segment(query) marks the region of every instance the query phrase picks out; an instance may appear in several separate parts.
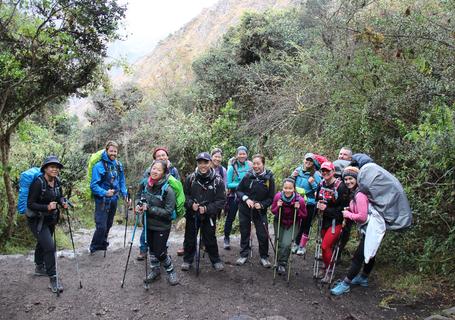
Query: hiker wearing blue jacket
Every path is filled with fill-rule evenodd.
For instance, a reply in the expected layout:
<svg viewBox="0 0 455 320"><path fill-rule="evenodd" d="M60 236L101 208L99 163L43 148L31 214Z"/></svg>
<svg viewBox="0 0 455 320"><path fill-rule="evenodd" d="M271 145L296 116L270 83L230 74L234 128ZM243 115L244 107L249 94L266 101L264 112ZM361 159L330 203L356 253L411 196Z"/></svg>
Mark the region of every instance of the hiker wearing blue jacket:
<svg viewBox="0 0 455 320"><path fill-rule="evenodd" d="M90 187L95 200L95 217L96 229L89 248L91 255L98 250L106 250L109 244L107 240L109 231L112 226L117 206L118 199L120 194L126 199L127 192L123 167L120 161L116 160L118 152L118 144L113 141L108 141L106 145L105 150L102 154L101 160L94 165L92 171L92 178L90 183Z"/></svg>
<svg viewBox="0 0 455 320"><path fill-rule="evenodd" d="M299 194L306 196L306 206L307 216L303 219L295 239L295 245L292 249L292 252L300 255L304 255L306 251L306 245L309 239L310 229L315 212L316 203L315 194L318 186L322 178L319 172L320 165L312 153L307 153L304 157L304 161L303 165L295 169L292 175L296 182L296 190Z"/></svg>
<svg viewBox="0 0 455 320"><path fill-rule="evenodd" d="M238 146L236 156L229 161L227 172L227 212L225 224L224 229L224 250L230 250L230 234L232 230L232 225L235 219L238 208L238 202L236 194L236 190L242 179L248 171L252 170L252 162L247 160L248 154L248 149L244 146Z"/></svg>

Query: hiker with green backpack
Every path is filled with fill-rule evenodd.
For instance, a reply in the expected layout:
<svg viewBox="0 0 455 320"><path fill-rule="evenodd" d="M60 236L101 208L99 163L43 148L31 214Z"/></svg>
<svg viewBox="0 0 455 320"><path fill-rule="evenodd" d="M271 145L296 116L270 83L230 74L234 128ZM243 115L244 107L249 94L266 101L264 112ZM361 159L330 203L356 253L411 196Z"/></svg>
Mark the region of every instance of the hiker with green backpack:
<svg viewBox="0 0 455 320"><path fill-rule="evenodd" d="M169 152L167 148L162 146L160 146L153 149L153 152L152 156L154 161L157 160L164 161L167 163L168 169L167 178L168 184L174 191L176 199L176 217L173 218L184 216L184 209L185 197L182 184L180 180L180 176L178 171L176 167L169 161ZM145 259L147 252L147 247L145 243L145 233L143 228L140 237L140 241L139 254L136 258L139 262ZM145 170L139 187L141 191L144 189L150 176L151 166ZM178 252L179 254L179 250L183 255L183 249L179 249Z"/></svg>
<svg viewBox="0 0 455 320"><path fill-rule="evenodd" d="M118 199L120 194L127 202L127 191L124 172L122 164L117 159L119 145L113 141L108 141L106 145L105 150L101 152L101 159L92 166L90 188L95 201L95 218L96 228L89 249L91 255L100 250L106 251L109 245L108 238L109 231L113 224L114 217L116 212Z"/></svg>
<svg viewBox="0 0 455 320"><path fill-rule="evenodd" d="M172 223L175 213L175 192L169 185L168 181L169 175L169 169L166 161L156 160L152 164L149 177L146 184L143 189L139 189L136 197L138 200L136 206L138 213L144 213L144 220L146 243L149 250L151 271L147 275L145 281L146 284L150 283L159 278L161 271L161 263L167 273L167 278L170 285L175 285L179 283L171 258L167 252L167 241L169 237Z"/></svg>
<svg viewBox="0 0 455 320"><path fill-rule="evenodd" d="M33 178L28 180L27 186L21 185L21 193L28 191L27 206L24 213L27 217L27 222L29 227L37 241L34 257L35 265L35 275L40 276L48 276L50 279L50 288L52 292L58 294L63 291L63 287L59 281L56 265L56 255L55 228L60 216L59 205L66 209L68 206L64 197L58 177L60 171L63 167L56 156L49 156L44 161L40 169L40 173ZM27 171L21 174L20 184L24 183L26 179ZM19 211L22 212L18 206Z"/></svg>

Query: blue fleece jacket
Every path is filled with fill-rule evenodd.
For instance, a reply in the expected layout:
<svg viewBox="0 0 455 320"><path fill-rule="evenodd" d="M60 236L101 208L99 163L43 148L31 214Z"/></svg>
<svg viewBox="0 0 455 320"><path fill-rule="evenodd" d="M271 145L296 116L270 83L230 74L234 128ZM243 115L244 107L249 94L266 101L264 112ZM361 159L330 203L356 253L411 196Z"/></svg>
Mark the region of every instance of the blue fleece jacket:
<svg viewBox="0 0 455 320"><path fill-rule="evenodd" d="M252 169L250 162L246 161L242 164L238 161L237 160L235 164L236 170L234 170L234 165L229 165L227 171L227 188L231 190L235 190L238 186L243 177L245 176L248 171Z"/></svg>
<svg viewBox="0 0 455 320"><path fill-rule="evenodd" d="M92 173L92 178L90 186L92 192L95 197L105 197L107 190L112 189L117 190L114 196L109 199L113 200L118 200L118 193L121 192L122 196L125 197L127 196L127 192L124 173L123 167L119 160L110 160L105 150L102 154L102 159L93 166ZM107 174L103 162L106 164L108 170Z"/></svg>

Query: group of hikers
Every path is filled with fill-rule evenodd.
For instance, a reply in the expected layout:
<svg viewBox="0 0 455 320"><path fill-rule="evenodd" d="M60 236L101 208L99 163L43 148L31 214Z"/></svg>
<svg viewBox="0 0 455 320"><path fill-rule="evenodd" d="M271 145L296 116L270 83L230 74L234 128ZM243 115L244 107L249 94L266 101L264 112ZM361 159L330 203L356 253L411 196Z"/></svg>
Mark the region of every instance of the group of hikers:
<svg viewBox="0 0 455 320"><path fill-rule="evenodd" d="M201 247L207 254L215 271L224 271L224 264L220 257L216 236L217 222L223 211L225 216L223 249L228 250L232 248L231 235L233 223L238 212L240 235L239 256L235 265L242 266L252 257L252 231L254 227L259 249L259 263L265 268L274 268L274 274L283 275L287 272L289 281L291 254L305 255L310 238L310 230L315 219L318 225L313 276L326 284L331 282L336 263L349 239L352 225L357 224L360 240L347 275L331 288L331 294L338 295L349 292L352 285L368 286L368 277L372 270L375 256L385 228L376 227L369 231L368 244L376 241L376 245L366 257L365 240L372 210L368 196L360 190L358 180L360 168L374 160L363 154L354 155L348 147L341 148L338 158L332 162L314 153L305 154L302 165L296 168L289 177L285 177L277 193L273 173L266 168L266 158L260 154L254 154L249 161L247 147L239 146L234 157L229 160L227 170L221 165L223 154L220 148L198 154L195 159L196 169L181 182L179 173L169 160L169 150L165 147L158 147L153 150L151 164L145 171L138 185L134 203L127 190L123 166L117 158L119 147L115 141L109 141L91 169L90 187L95 203L95 219L96 227L89 249L91 255L107 250L109 231L113 224L119 198L123 198L125 205L133 207L136 219L133 236L139 221L143 224L137 260L145 260L146 268L145 286L159 278L163 265L169 285L177 285L179 281L175 266L167 250L167 244L173 221L179 216L185 215L185 231L183 249L178 249L178 254L183 256L182 271L190 271L195 263L198 274ZM63 166L56 156L48 156L40 167L40 173L30 186L27 203L27 217L30 228L37 241L35 252L35 274L50 276L50 288L55 294L64 290L56 272L56 258L55 229L60 213L60 207L66 209L72 204L64 197L58 178L59 173ZM267 213L269 209L273 215L274 239L270 236ZM274 251L273 262L269 257L269 243ZM129 260L132 241L128 255Z"/></svg>

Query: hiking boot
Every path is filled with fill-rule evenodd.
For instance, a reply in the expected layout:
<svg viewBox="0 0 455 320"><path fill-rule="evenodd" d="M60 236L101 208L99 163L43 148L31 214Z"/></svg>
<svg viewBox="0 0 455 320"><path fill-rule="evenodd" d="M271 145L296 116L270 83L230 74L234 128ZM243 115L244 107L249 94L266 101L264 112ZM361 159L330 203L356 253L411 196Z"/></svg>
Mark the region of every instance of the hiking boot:
<svg viewBox="0 0 455 320"><path fill-rule="evenodd" d="M352 279L351 284L355 285L359 285L363 287L368 287L368 277L367 277L363 275L359 274L357 276Z"/></svg>
<svg viewBox="0 0 455 320"><path fill-rule="evenodd" d="M236 264L236 265L240 266L245 264L248 258L246 257L241 257L237 259Z"/></svg>
<svg viewBox="0 0 455 320"><path fill-rule="evenodd" d="M277 269L278 276L279 275L284 275L286 272L285 266L281 265L279 265Z"/></svg>
<svg viewBox="0 0 455 320"><path fill-rule="evenodd" d="M337 296L341 295L350 291L350 285L344 281L340 281L330 290L331 294Z"/></svg>
<svg viewBox="0 0 455 320"><path fill-rule="evenodd" d="M291 251L292 254L296 254L299 248L299 245L295 244L293 244Z"/></svg>
<svg viewBox="0 0 455 320"><path fill-rule="evenodd" d="M41 265L36 265L35 268L34 275L37 276L47 276L47 274L44 264L39 264Z"/></svg>
<svg viewBox="0 0 455 320"><path fill-rule="evenodd" d="M181 248L177 249L177 256L183 256L184 254L184 248Z"/></svg>
<svg viewBox="0 0 455 320"><path fill-rule="evenodd" d="M181 266L181 270L184 271L189 271L189 270L192 266L192 264L187 262L183 262Z"/></svg>
<svg viewBox="0 0 455 320"><path fill-rule="evenodd" d="M230 238L228 237L224 237L224 249L226 250L230 250Z"/></svg>
<svg viewBox="0 0 455 320"><path fill-rule="evenodd" d="M299 246L297 251L296 254L300 256L301 256L305 255L306 251L306 248L305 247L301 247Z"/></svg>
<svg viewBox="0 0 455 320"><path fill-rule="evenodd" d="M270 268L271 266L271 265L270 261L266 258L261 258L260 261L261 265L265 268Z"/></svg>
<svg viewBox="0 0 455 320"><path fill-rule="evenodd" d="M217 262L213 264L213 268L217 271L224 271L224 264L221 262Z"/></svg>
<svg viewBox="0 0 455 320"><path fill-rule="evenodd" d="M140 252L138 256L136 258L137 261L141 261L145 260L145 259L147 256L147 252Z"/></svg>
<svg viewBox="0 0 455 320"><path fill-rule="evenodd" d="M63 292L63 287L60 281L57 281L57 276L52 276L50 277L50 281L49 290L50 288L53 293L58 293Z"/></svg>
<svg viewBox="0 0 455 320"><path fill-rule="evenodd" d="M161 273L160 267L153 267L150 272L147 276L147 277L144 282L146 283L150 283L159 278Z"/></svg>
<svg viewBox="0 0 455 320"><path fill-rule="evenodd" d="M170 285L173 286L179 284L179 281L176 273L174 269L173 270L167 273L167 279Z"/></svg>

